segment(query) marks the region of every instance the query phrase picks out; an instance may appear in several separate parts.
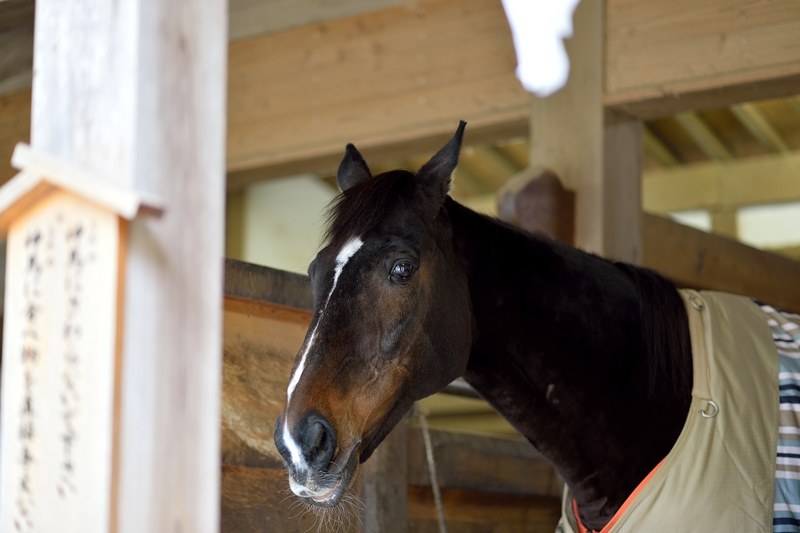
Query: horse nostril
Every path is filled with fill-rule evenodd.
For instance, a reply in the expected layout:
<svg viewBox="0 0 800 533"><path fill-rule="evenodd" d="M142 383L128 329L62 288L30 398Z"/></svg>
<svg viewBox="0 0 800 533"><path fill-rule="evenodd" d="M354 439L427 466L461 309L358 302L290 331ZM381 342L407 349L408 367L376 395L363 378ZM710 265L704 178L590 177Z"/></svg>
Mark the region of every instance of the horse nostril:
<svg viewBox="0 0 800 533"><path fill-rule="evenodd" d="M301 450L306 459L311 467L315 469L324 469L329 463L332 457L336 447L336 439L334 431L328 420L317 414L310 414L306 421L301 440Z"/></svg>

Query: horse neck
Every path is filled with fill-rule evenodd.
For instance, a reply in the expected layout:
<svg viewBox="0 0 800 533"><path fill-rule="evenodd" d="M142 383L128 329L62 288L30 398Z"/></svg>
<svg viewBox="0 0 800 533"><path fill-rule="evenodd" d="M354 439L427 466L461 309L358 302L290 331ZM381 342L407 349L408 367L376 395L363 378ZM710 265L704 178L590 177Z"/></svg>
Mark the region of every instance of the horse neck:
<svg viewBox="0 0 800 533"><path fill-rule="evenodd" d="M688 402L674 402L669 384L656 393L648 389L648 368L637 287L627 272L608 261L542 237L536 237L473 212L451 200L447 206L453 226L455 251L467 275L474 316L474 342L464 377L552 463L572 489L586 526L600 530L648 472L670 451L684 423Z"/></svg>

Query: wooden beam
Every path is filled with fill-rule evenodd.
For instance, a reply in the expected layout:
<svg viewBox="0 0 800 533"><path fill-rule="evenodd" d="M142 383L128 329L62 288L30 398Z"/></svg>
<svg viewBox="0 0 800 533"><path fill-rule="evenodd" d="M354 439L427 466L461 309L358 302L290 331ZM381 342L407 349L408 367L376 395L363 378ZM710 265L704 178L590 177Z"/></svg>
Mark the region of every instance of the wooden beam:
<svg viewBox="0 0 800 533"><path fill-rule="evenodd" d="M443 489L441 495L447 533L474 533L480 531L501 531L505 533L550 533L558 531L557 527L561 514L560 498L459 490L455 489ZM427 488L411 486L408 491L410 531L422 533L434 533L440 531L432 491Z"/></svg>
<svg viewBox="0 0 800 533"><path fill-rule="evenodd" d="M464 144L478 144L483 140L524 135L528 124L530 96L522 90L514 74L516 60L505 15L499 3L486 1L465 4L456 0L426 1L423 11L397 7L230 44L228 162L230 187L236 187L268 176L294 173L301 169L336 168L346 143L353 142L368 160L436 149L451 136L460 117L469 122Z"/></svg>
<svg viewBox="0 0 800 533"><path fill-rule="evenodd" d="M645 124L642 127L643 140L642 138L644 154L654 159L661 165L667 167L677 166L679 163L675 156L651 130Z"/></svg>
<svg viewBox="0 0 800 533"><path fill-rule="evenodd" d="M565 187L576 193L575 216L575 245L585 250L601 254L605 252L605 199L603 159L603 135L602 74L603 2L598 0L585 0L579 4L574 16L574 37L565 43L570 57L570 77L566 86L548 98L534 98L531 111L530 164L532 169L547 169L553 171L563 182Z"/></svg>
<svg viewBox="0 0 800 533"><path fill-rule="evenodd" d="M222 262L224 229L226 24L226 3L221 0L146 0L125 2L78 0L37 0L31 140L33 148L82 166L115 185L154 194L164 199L165 213L160 218L136 219L129 224L125 265L124 321L120 321L122 360L116 369L118 386L109 532L174 531L213 533L219 530L220 475L219 419L222 328Z"/></svg>
<svg viewBox="0 0 800 533"><path fill-rule="evenodd" d="M711 229L712 233L726 237L735 240L738 238L738 210L734 208L714 210L710 213L711 217Z"/></svg>
<svg viewBox="0 0 800 533"><path fill-rule="evenodd" d="M744 206L785 202L800 200L800 151L788 154L757 157L726 162L707 162L678 167L653 170L644 173L642 183L642 204L645 211L658 214L697 209L717 211Z"/></svg>
<svg viewBox="0 0 800 533"><path fill-rule="evenodd" d="M561 481L554 469L528 442L521 438L486 437L431 429L431 438L435 452L436 470L441 487L445 488L547 496L560 496ZM421 430L414 425L408 429L408 484L419 486L430 486L430 482Z"/></svg>
<svg viewBox="0 0 800 533"><path fill-rule="evenodd" d="M641 120L607 109L605 116L603 138L603 148L604 220L603 218L604 244L603 255L608 258L624 261L633 264L641 264L643 251L641 196L641 181L643 153Z"/></svg>
<svg viewBox="0 0 800 533"><path fill-rule="evenodd" d="M495 191L501 188L511 176L520 170L500 152L491 146L483 146L479 147L467 147L462 150L459 159L459 168L463 168L470 174L474 176L480 176L488 191Z"/></svg>
<svg viewBox="0 0 800 533"><path fill-rule="evenodd" d="M332 2L321 0L273 0L266 2L262 0L230 0L230 25L229 36L232 41L283 31L298 27L356 15L408 3L408 0L339 0ZM408 6L413 10L424 10L424 6Z"/></svg>
<svg viewBox="0 0 800 533"><path fill-rule="evenodd" d="M711 0L700 2L689 0L656 0L645 2L633 2L626 0L607 0L606 5L606 31L605 54L606 61L605 104L644 118L654 118L682 111L724 106L740 102L791 95L800 92L800 52L796 37L800 32L800 4L793 0Z"/></svg>
<svg viewBox="0 0 800 533"><path fill-rule="evenodd" d="M706 155L711 159L719 161L728 161L734 159L733 155L706 123L696 112L689 111L677 114L673 117L697 144Z"/></svg>
<svg viewBox="0 0 800 533"><path fill-rule="evenodd" d="M644 214L644 266L656 270L682 287L719 290L753 297L770 304L794 312L800 312L800 286L789 281L800 279L800 263L784 257L754 249L736 241L684 226L666 218Z"/></svg>
<svg viewBox="0 0 800 533"><path fill-rule="evenodd" d="M405 533L409 532L407 499L408 491L407 473L408 467L408 420L404 417L384 440L369 459L362 465L360 479L361 483L360 496L362 501L367 502L360 514L362 533Z"/></svg>
<svg viewBox="0 0 800 533"><path fill-rule="evenodd" d="M745 128L769 151L775 153L785 153L791 151L791 149L783 138L760 109L755 103L744 103L735 105L731 107L731 111Z"/></svg>

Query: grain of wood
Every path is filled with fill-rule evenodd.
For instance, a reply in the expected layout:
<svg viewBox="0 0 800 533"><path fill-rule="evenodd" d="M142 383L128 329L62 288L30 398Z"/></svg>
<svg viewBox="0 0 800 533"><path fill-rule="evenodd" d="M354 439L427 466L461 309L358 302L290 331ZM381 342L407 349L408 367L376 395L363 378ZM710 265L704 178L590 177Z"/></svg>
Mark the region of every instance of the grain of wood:
<svg viewBox="0 0 800 533"><path fill-rule="evenodd" d="M612 106L631 104L628 110L636 112L635 103L650 100L654 108L659 99L674 111L700 108L703 92L718 99L717 107L726 105L726 94L713 92L725 86L740 92L740 101L787 95L797 92L797 77L800 73L800 50L795 37L800 33L800 4L791 0L770 1L766 0L713 0L699 3L692 0L659 0L644 2L625 0L608 0L606 10L606 54L605 103ZM688 100L682 110L673 107L682 105L680 100ZM781 78L790 82L781 87ZM744 97L748 89L751 97Z"/></svg>
<svg viewBox="0 0 800 533"><path fill-rule="evenodd" d="M514 75L515 57L506 18L499 3L489 2L464 3L453 0L438 0L420 3L421 10L397 7L231 44L230 68L229 170L281 164L301 158L318 160L334 153L337 160L346 142L354 142L366 155L374 148L422 139L440 141L453 133L459 117L468 121L467 142L481 129L497 124L527 119L530 96L522 90Z"/></svg>
<svg viewBox="0 0 800 533"><path fill-rule="evenodd" d="M477 492L452 489L443 489L442 496L448 533L502 532L507 533L553 533L560 516L560 499L556 497L524 496L512 494ZM409 505L409 523L414 533L435 533L439 531L432 494L429 488L410 486L408 491Z"/></svg>

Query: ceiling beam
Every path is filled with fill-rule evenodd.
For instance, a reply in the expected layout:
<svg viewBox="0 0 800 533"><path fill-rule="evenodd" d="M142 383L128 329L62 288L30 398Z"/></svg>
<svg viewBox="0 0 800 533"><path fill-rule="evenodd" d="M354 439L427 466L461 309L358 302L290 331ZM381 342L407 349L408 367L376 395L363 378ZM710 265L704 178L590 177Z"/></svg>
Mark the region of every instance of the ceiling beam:
<svg viewBox="0 0 800 533"><path fill-rule="evenodd" d="M463 167L472 175L480 178L489 191L498 191L512 175L516 174L522 168L517 166L494 147L488 146L479 147L466 147L461 153L459 159L459 168Z"/></svg>
<svg viewBox="0 0 800 533"><path fill-rule="evenodd" d="M678 165L679 163L675 156L653 132L648 128L646 124L642 124L643 144L643 149L645 154L658 162L661 166L670 167Z"/></svg>
<svg viewBox="0 0 800 533"><path fill-rule="evenodd" d="M453 134L460 118L469 122L464 144L527 134L531 96L524 91L514 75L516 60L507 22L501 4L493 1L463 2L456 0L434 0L422 3L424 12L401 6L230 44L229 70L228 157L229 186L236 187L255 179L299 170L298 165L311 169L337 164L344 144L353 141L368 160L438 148Z"/></svg>
<svg viewBox="0 0 800 533"><path fill-rule="evenodd" d="M800 4L795 0L650 0L646 2L633 2L629 0L606 0L606 48L605 103L645 119L669 115L676 112L726 106L737 103L800 93L800 49L797 45L797 36L800 32Z"/></svg>
<svg viewBox="0 0 800 533"><path fill-rule="evenodd" d="M786 153L791 151L791 149L781 135L775 128L769 120L755 103L745 103L732 106L730 109L739 121L748 131L752 135L757 139L762 146L771 152L776 153Z"/></svg>
<svg viewBox="0 0 800 533"><path fill-rule="evenodd" d="M648 212L664 214L673 212L697 209L704 209L719 212L742 206L800 201L800 151L787 154L765 156L725 162L707 162L677 167L646 171L643 176L643 209Z"/></svg>
<svg viewBox="0 0 800 533"><path fill-rule="evenodd" d="M409 0L338 0L334 2L326 0L229 0L229 39L233 41L279 32L298 27L356 15L399 5L409 4ZM412 10L424 9L422 5L412 4L407 7Z"/></svg>
<svg viewBox="0 0 800 533"><path fill-rule="evenodd" d="M719 161L726 161L734 159L733 155L706 123L697 113L689 111L676 114L673 118L679 123L684 130L697 144L708 158Z"/></svg>

